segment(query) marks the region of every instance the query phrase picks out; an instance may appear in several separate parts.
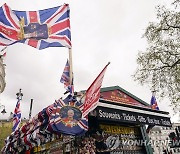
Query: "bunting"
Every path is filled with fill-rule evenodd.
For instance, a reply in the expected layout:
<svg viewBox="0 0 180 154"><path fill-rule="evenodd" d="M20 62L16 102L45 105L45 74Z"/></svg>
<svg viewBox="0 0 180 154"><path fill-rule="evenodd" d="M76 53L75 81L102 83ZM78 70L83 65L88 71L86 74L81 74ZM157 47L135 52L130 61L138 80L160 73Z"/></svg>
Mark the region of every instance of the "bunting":
<svg viewBox="0 0 180 154"><path fill-rule="evenodd" d="M13 126L12 130L13 132L17 130L19 127L19 125L21 121L21 117L20 104L20 99L21 101L20 97L16 98L18 99L14 112L13 119Z"/></svg>

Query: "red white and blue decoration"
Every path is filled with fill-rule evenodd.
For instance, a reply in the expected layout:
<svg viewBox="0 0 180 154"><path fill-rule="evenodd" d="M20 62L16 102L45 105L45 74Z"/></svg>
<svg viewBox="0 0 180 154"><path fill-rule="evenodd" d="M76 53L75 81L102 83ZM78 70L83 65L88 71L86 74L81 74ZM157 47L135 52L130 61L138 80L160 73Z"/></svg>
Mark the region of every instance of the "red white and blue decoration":
<svg viewBox="0 0 180 154"><path fill-rule="evenodd" d="M151 108L155 110L159 110L159 109L154 93L151 98Z"/></svg>
<svg viewBox="0 0 180 154"><path fill-rule="evenodd" d="M67 60L64 70L61 77L60 82L64 84L64 88L66 89L66 92L70 92L71 95L74 95L74 86L72 82L71 84L70 77L70 68L69 61Z"/></svg>
<svg viewBox="0 0 180 154"><path fill-rule="evenodd" d="M58 133L59 132L64 134L73 135L81 135L87 131L88 129L88 122L87 118L82 116L83 107L83 103L77 100L74 96L70 95L68 95L64 100L60 99L58 100L54 103L54 107L52 113L50 117L50 124L53 130L54 131Z"/></svg>
<svg viewBox="0 0 180 154"><path fill-rule="evenodd" d="M23 11L11 10L11 8L6 4L4 4L0 9L0 45L2 46L6 46L11 45L18 42L24 43L40 50L49 47L64 47L71 48L71 40L70 23L69 16L70 12L69 5L65 4L61 6L56 7L43 10L35 11Z"/></svg>
<svg viewBox="0 0 180 154"><path fill-rule="evenodd" d="M19 125L21 121L21 116L20 103L22 99L22 97L21 88L19 92L20 93L15 94L17 95L17 103L15 109L14 108L13 122L12 132L17 131L15 130L19 129Z"/></svg>

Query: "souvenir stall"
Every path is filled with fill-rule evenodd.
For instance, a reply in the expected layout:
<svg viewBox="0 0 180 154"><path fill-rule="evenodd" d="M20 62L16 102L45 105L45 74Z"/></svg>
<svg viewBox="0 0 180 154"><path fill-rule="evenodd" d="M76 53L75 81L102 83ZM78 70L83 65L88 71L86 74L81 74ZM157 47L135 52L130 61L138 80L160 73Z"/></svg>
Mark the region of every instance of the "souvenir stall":
<svg viewBox="0 0 180 154"><path fill-rule="evenodd" d="M169 113L167 112L151 109L151 106L147 103L118 86L113 87L101 88L101 97L99 101L98 106L92 115L92 123L89 118L89 127L91 127L91 122L93 128L95 119L97 123L96 127L102 132L103 140L106 145L106 149L110 149L111 153L136 154L134 153L143 154L148 153L152 153L151 144L147 134L148 129L144 126L147 125L149 129L156 125L162 126L171 127L171 123Z"/></svg>
<svg viewBox="0 0 180 154"><path fill-rule="evenodd" d="M61 133L54 133L50 140L38 146L34 146L31 150L31 153L47 153L58 154L70 153L72 154L77 153L79 154L92 153L123 154L152 154L151 144L147 135L147 129L145 125L152 127L156 125L162 126L171 127L170 117L167 112L162 111L152 110L150 105L118 86L113 87L101 88L101 97L98 104L97 108L91 112L88 116L88 130L78 135L67 134L67 132ZM77 119L78 112L75 112L75 119ZM70 128L68 126L67 130ZM70 109L66 109L67 111Z"/></svg>

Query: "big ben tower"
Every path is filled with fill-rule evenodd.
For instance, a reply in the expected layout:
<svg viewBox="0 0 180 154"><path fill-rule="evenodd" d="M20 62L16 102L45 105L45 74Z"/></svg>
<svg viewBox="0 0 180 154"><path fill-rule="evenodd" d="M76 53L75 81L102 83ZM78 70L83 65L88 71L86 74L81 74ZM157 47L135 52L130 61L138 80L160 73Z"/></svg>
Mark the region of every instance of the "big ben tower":
<svg viewBox="0 0 180 154"><path fill-rule="evenodd" d="M5 80L5 65L3 63L3 56L0 55L0 92L1 94L4 90L6 85Z"/></svg>

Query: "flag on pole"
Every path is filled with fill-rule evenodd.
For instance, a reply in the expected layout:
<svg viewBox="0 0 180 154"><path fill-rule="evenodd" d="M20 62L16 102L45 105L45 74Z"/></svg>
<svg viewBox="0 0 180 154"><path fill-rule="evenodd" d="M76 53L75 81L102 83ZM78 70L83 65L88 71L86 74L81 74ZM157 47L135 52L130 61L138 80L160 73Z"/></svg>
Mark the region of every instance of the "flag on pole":
<svg viewBox="0 0 180 154"><path fill-rule="evenodd" d="M12 132L16 131L19 127L19 125L21 121L21 117L20 104L20 100L21 100L18 96L17 100L18 99L14 112L13 119L13 125Z"/></svg>
<svg viewBox="0 0 180 154"><path fill-rule="evenodd" d="M70 68L69 61L67 60L64 70L61 77L60 82L64 84L64 88L68 91L66 92L70 92L73 96L74 92L74 87L72 83L70 83Z"/></svg>
<svg viewBox="0 0 180 154"><path fill-rule="evenodd" d="M0 7L0 46L7 46L15 43L19 40L18 35L18 34L20 31L20 29L19 20L15 14L7 4L5 4Z"/></svg>
<svg viewBox="0 0 180 154"><path fill-rule="evenodd" d="M65 88L67 88L70 84L70 68L69 61L67 60L64 70L61 77L60 82L63 83Z"/></svg>
<svg viewBox="0 0 180 154"><path fill-rule="evenodd" d="M64 4L64 5L52 8L36 11L14 11L20 21L20 25L21 29L20 34L20 38L21 42L36 48L40 50L49 47L66 47L71 48L71 40L70 25L70 21L69 17L70 13L69 5L68 4Z"/></svg>
<svg viewBox="0 0 180 154"><path fill-rule="evenodd" d="M6 46L19 42L29 45L40 50L49 47L66 47L71 48L71 40L70 23L69 16L70 12L69 5L65 4L61 6L56 7L42 10L34 11L23 11L11 10L6 3L0 8L0 45L5 46Z"/></svg>
<svg viewBox="0 0 180 154"><path fill-rule="evenodd" d="M100 97L100 90L104 76L105 72L107 68L107 66L111 63L108 63L97 77L90 86L87 90L85 95L85 99L83 113L83 117L86 117L88 114L90 112L96 108Z"/></svg>
<svg viewBox="0 0 180 154"><path fill-rule="evenodd" d="M155 110L159 110L159 109L155 96L153 92L151 99L151 108Z"/></svg>

